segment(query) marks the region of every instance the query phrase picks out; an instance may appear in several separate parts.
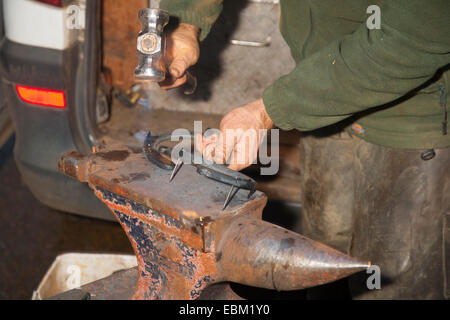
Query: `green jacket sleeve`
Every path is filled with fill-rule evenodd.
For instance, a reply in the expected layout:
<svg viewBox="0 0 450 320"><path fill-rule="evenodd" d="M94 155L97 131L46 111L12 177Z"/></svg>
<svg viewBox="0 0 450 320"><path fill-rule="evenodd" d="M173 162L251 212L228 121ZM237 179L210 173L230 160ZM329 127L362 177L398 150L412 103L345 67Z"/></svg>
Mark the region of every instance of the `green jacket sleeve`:
<svg viewBox="0 0 450 320"><path fill-rule="evenodd" d="M170 15L178 18L180 23L185 23L197 26L200 30L200 41L204 40L208 34L212 26L222 11L222 4L223 0L162 0L159 8L169 11Z"/></svg>
<svg viewBox="0 0 450 320"><path fill-rule="evenodd" d="M277 126L286 130L295 128L301 130L312 130L338 122L356 113L394 101L420 86L433 77L438 70L450 63L450 6L447 0L384 0L381 6L381 30L369 30L364 23L352 34L344 36L299 62L293 72L280 78L264 92L263 97L267 112Z"/></svg>

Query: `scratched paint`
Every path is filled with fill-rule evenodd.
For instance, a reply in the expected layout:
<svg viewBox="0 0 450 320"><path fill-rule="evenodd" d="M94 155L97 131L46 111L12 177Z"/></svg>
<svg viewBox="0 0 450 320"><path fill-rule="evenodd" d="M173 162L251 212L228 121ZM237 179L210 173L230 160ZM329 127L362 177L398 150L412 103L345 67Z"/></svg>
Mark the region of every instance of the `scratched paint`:
<svg viewBox="0 0 450 320"><path fill-rule="evenodd" d="M95 193L100 199L107 204L122 226L127 234L138 258L139 272L139 279L137 289L134 295L134 299L166 299L170 298L183 299L197 299L205 287L214 282L216 271L213 254L201 252L185 244L180 237L182 226L178 220L100 188L96 186Z"/></svg>

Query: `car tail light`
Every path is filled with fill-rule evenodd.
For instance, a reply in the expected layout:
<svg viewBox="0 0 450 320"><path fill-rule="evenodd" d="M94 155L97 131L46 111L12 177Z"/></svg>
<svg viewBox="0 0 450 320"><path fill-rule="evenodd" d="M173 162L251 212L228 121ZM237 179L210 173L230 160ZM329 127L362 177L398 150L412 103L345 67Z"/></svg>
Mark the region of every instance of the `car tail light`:
<svg viewBox="0 0 450 320"><path fill-rule="evenodd" d="M44 3L55 6L62 7L63 5L63 0L35 0L35 1Z"/></svg>
<svg viewBox="0 0 450 320"><path fill-rule="evenodd" d="M17 85L16 89L19 96L23 101L28 103L42 106L58 108L66 108L65 96L64 91L49 90L45 89L28 87Z"/></svg>

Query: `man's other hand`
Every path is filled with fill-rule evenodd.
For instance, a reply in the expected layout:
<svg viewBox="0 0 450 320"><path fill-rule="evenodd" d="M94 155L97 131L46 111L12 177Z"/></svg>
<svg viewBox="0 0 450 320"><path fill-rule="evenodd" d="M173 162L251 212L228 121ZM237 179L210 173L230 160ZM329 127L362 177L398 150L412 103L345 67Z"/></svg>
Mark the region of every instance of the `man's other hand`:
<svg viewBox="0 0 450 320"><path fill-rule="evenodd" d="M199 58L200 51L199 46L199 29L193 25L181 23L174 31L167 35L166 43L165 62L168 68L168 72L165 80L160 83L159 84L162 89L169 89L181 86L186 83L187 77L185 73L189 67L196 64Z"/></svg>
<svg viewBox="0 0 450 320"><path fill-rule="evenodd" d="M228 168L239 171L248 167L257 159L258 149L268 130L274 127L274 124L267 113L262 99L260 99L232 110L222 119L220 126L220 135L215 135L205 138L200 135L196 135L196 144L197 148L207 160L222 164L229 164Z"/></svg>

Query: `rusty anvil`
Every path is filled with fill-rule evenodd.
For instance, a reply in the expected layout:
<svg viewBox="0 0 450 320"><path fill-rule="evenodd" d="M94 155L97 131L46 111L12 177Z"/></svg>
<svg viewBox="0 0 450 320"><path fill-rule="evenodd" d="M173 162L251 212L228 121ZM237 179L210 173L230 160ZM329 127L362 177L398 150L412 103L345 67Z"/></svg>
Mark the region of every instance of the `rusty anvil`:
<svg viewBox="0 0 450 320"><path fill-rule="evenodd" d="M59 165L60 171L83 182L87 182L97 196L108 206L127 234L137 257L139 277L132 299L196 299L207 287L219 282L232 282L281 291L301 289L328 283L365 269L369 264L351 257L322 244L280 227L262 220L262 212L267 200L266 196L258 191L248 200L246 191L238 191L226 210L221 210L229 187L198 174L193 166L185 165L173 182L169 182L170 171L160 169L145 159L143 153L137 153L114 141L106 141L101 145L94 147L91 155L84 156L75 151L66 153L61 157Z"/></svg>

